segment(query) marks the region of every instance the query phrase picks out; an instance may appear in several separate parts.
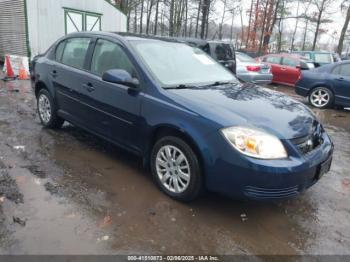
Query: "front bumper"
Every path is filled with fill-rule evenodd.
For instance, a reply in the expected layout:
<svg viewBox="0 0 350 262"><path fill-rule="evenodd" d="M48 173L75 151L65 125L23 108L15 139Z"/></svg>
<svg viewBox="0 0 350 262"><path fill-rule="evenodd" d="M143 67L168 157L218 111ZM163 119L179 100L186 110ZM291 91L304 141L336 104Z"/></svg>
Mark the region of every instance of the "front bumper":
<svg viewBox="0 0 350 262"><path fill-rule="evenodd" d="M212 158L206 168L206 182L207 188L211 191L219 192L232 197L246 198L262 200L268 200L288 198L296 196L317 182L320 178L319 176L321 165L331 159L333 154L333 145L327 134L323 132L323 144L309 153L304 155L297 151L296 147L290 142L286 140L284 143L289 153L288 159L274 160L268 160L254 159L243 155L237 152L225 141L221 141L219 145L221 149L217 156Z"/></svg>

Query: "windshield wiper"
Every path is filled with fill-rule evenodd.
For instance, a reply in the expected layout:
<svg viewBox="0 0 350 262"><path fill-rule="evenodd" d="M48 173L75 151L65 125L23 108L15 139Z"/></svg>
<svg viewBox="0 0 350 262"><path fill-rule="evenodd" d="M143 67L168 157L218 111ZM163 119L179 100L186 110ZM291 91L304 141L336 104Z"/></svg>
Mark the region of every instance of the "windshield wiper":
<svg viewBox="0 0 350 262"><path fill-rule="evenodd" d="M229 84L236 84L236 82L230 81L217 81L211 84L203 86L205 87L208 87L217 86Z"/></svg>
<svg viewBox="0 0 350 262"><path fill-rule="evenodd" d="M198 88L198 86L191 85L181 84L180 85L174 86L164 87L164 89L183 89L194 88Z"/></svg>

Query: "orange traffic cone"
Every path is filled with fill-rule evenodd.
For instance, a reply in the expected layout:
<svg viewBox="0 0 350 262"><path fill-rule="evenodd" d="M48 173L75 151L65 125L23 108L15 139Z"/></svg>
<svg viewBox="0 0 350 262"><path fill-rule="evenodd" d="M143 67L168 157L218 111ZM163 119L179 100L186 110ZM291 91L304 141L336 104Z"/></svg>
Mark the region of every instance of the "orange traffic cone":
<svg viewBox="0 0 350 262"><path fill-rule="evenodd" d="M23 63L21 63L20 66L19 70L19 74L18 79L21 80L28 80L29 78L26 70L23 65Z"/></svg>
<svg viewBox="0 0 350 262"><path fill-rule="evenodd" d="M9 56L6 56L5 60L6 59L5 63L6 61L6 69L7 77L9 78L13 78L15 77L14 72L12 68Z"/></svg>

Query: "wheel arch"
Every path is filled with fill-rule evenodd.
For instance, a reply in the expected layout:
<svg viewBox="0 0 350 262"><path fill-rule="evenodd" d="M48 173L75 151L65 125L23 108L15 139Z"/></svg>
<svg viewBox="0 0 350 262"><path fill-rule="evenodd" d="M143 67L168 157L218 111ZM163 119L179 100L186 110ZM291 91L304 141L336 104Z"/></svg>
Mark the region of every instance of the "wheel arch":
<svg viewBox="0 0 350 262"><path fill-rule="evenodd" d="M38 95L40 91L40 90L45 89L50 92L50 91L46 84L42 81L38 81L35 85L34 92L35 90L35 96L38 97Z"/></svg>
<svg viewBox="0 0 350 262"><path fill-rule="evenodd" d="M326 83L315 83L317 84L313 85L312 89L311 87L310 90L308 92L308 96L310 96L310 95L314 89L321 87L326 88L330 90L332 93L334 97L335 93L332 86Z"/></svg>
<svg viewBox="0 0 350 262"><path fill-rule="evenodd" d="M196 155L197 155L201 171L204 175L204 160L199 146L198 145L189 133L182 129L176 126L167 124L165 125L159 125L153 128L151 132L147 151L146 156L147 156L145 160L146 160L147 166L149 166L149 162L151 155L152 150L156 142L162 137L169 136L173 136L178 137L184 140L189 145Z"/></svg>

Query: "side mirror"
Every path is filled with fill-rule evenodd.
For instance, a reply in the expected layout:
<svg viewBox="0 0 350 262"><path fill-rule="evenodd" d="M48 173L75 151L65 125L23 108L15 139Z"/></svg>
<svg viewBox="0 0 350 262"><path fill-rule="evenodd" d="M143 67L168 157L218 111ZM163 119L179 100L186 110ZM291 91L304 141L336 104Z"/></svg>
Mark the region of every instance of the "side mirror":
<svg viewBox="0 0 350 262"><path fill-rule="evenodd" d="M127 71L119 69L113 69L106 71L102 76L102 80L107 82L112 83L119 84L134 88L138 88L139 84L139 83L138 79L132 77Z"/></svg>
<svg viewBox="0 0 350 262"><path fill-rule="evenodd" d="M309 70L309 68L307 67L302 66L298 65L297 67L296 65L296 68L302 71L303 70Z"/></svg>

